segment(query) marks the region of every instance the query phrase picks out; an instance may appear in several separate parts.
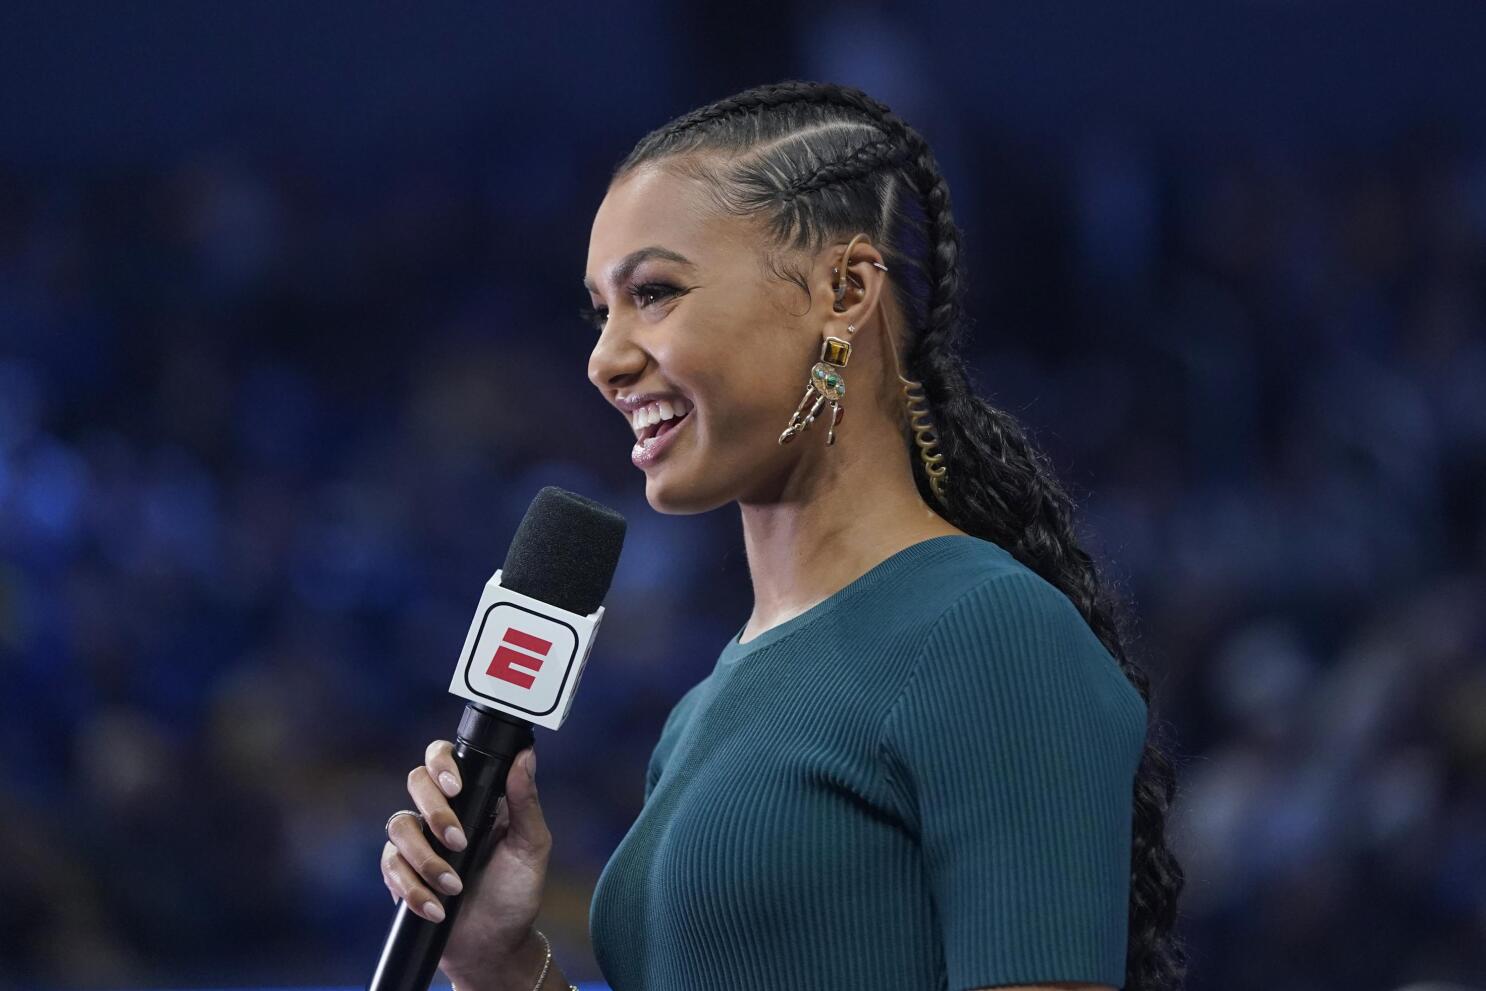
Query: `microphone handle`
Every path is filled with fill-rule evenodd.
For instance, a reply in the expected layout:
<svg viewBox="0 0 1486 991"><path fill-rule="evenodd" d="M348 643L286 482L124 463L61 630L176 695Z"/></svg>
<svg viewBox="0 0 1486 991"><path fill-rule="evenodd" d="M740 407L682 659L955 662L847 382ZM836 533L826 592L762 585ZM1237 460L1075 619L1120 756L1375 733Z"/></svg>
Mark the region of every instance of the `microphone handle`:
<svg viewBox="0 0 1486 991"><path fill-rule="evenodd" d="M509 769L517 753L534 742L531 723L469 702L461 719L453 755L460 772L462 789L449 803L464 829L468 842L463 851L452 851L423 823L424 836L464 882L464 888L456 895L439 895L446 915L442 923L434 923L415 914L405 901L399 904L375 972L367 986L367 991L428 991L471 879L467 865L483 866Z"/></svg>

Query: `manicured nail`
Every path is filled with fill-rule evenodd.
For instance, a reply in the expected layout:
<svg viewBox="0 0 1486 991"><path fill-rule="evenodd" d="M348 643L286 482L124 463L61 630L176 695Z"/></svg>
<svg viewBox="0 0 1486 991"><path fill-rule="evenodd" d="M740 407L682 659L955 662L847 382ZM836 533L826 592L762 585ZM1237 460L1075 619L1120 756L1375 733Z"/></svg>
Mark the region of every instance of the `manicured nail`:
<svg viewBox="0 0 1486 991"><path fill-rule="evenodd" d="M451 772L445 771L439 775L440 786L447 796L453 797L458 792L460 787L459 783Z"/></svg>
<svg viewBox="0 0 1486 991"><path fill-rule="evenodd" d="M441 888L448 894L458 894L462 889L462 884L458 877L452 872L444 872L439 877L438 882Z"/></svg>
<svg viewBox="0 0 1486 991"><path fill-rule="evenodd" d="M445 917L445 913L442 907L435 901L430 900L424 904L425 913L435 922L442 922Z"/></svg>
<svg viewBox="0 0 1486 991"><path fill-rule="evenodd" d="M452 850L459 851L464 849L467 845L467 839L461 828L457 826L451 826L446 829L444 836L446 845Z"/></svg>

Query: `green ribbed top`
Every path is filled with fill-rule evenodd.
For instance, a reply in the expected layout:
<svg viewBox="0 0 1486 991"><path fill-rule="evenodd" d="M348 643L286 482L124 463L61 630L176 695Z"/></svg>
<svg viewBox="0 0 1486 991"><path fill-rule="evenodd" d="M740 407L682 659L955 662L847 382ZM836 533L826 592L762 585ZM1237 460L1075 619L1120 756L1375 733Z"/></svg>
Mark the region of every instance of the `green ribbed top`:
<svg viewBox="0 0 1486 991"><path fill-rule="evenodd" d="M643 808L601 872L589 910L595 957L613 991L754 991L769 989L908 991L1064 981L1124 984L1133 783L1146 732L1146 705L1067 597L992 541L948 534L904 548L822 602L744 643L729 640L712 671L676 701L649 762Z"/></svg>

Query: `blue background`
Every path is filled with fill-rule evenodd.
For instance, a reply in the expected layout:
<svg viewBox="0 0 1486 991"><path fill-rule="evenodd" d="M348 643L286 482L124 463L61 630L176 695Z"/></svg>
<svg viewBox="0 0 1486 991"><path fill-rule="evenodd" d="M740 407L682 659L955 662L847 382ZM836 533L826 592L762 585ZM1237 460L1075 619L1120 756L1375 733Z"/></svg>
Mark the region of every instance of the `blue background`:
<svg viewBox="0 0 1486 991"><path fill-rule="evenodd" d="M1028 423L1080 503L1087 545L1135 606L1133 654L1149 671L1180 753L1172 841L1188 873L1181 926L1191 945L1193 989L1383 987L1428 978L1486 983L1486 128L1483 7L1475 3L987 4L966 2L551 5L184 4L13 4L0 11L0 962L0 988L364 984L393 911L376 869L382 829L427 741L452 735L461 705L444 692L476 600L536 489L557 483L616 506L631 523L603 630L568 727L539 734L544 805L556 842L541 924L570 979L600 980L586 940L588 898L598 871L640 807L644 764L671 703L707 671L752 602L734 511L673 518L649 510L624 423L585 380L592 331L576 318L589 227L610 167L644 132L693 107L761 81L816 77L863 85L933 143L952 188L976 324L968 352L983 391Z"/></svg>

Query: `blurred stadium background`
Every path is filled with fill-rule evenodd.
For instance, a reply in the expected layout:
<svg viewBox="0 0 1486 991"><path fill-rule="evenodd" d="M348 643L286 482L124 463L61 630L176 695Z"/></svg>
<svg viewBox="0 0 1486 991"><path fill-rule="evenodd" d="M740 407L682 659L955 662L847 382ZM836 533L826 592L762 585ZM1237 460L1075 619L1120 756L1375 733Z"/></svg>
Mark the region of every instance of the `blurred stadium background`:
<svg viewBox="0 0 1486 991"><path fill-rule="evenodd" d="M585 380L592 332L576 319L589 227L610 167L644 131L697 104L769 79L828 78L863 86L927 134L950 179L969 270L979 386L1029 423L1081 503L1090 546L1135 604L1137 644L1179 748L1181 795L1171 828L1189 878L1183 902L1194 990L1380 988L1429 979L1486 984L1486 111L1481 4L1275 3L1114 5L763 1L742 7L641 0L614 6L148 5L6 5L0 30L0 988L364 985L392 912L376 868L382 828L428 740L452 735L460 704L443 691L475 601L537 488L560 483L620 508L631 527L605 626L568 728L537 734L555 859L541 923L571 979L600 980L585 938L589 890L640 805L644 764L671 702L708 671L751 601L734 512L667 518L648 509L625 426Z"/></svg>

